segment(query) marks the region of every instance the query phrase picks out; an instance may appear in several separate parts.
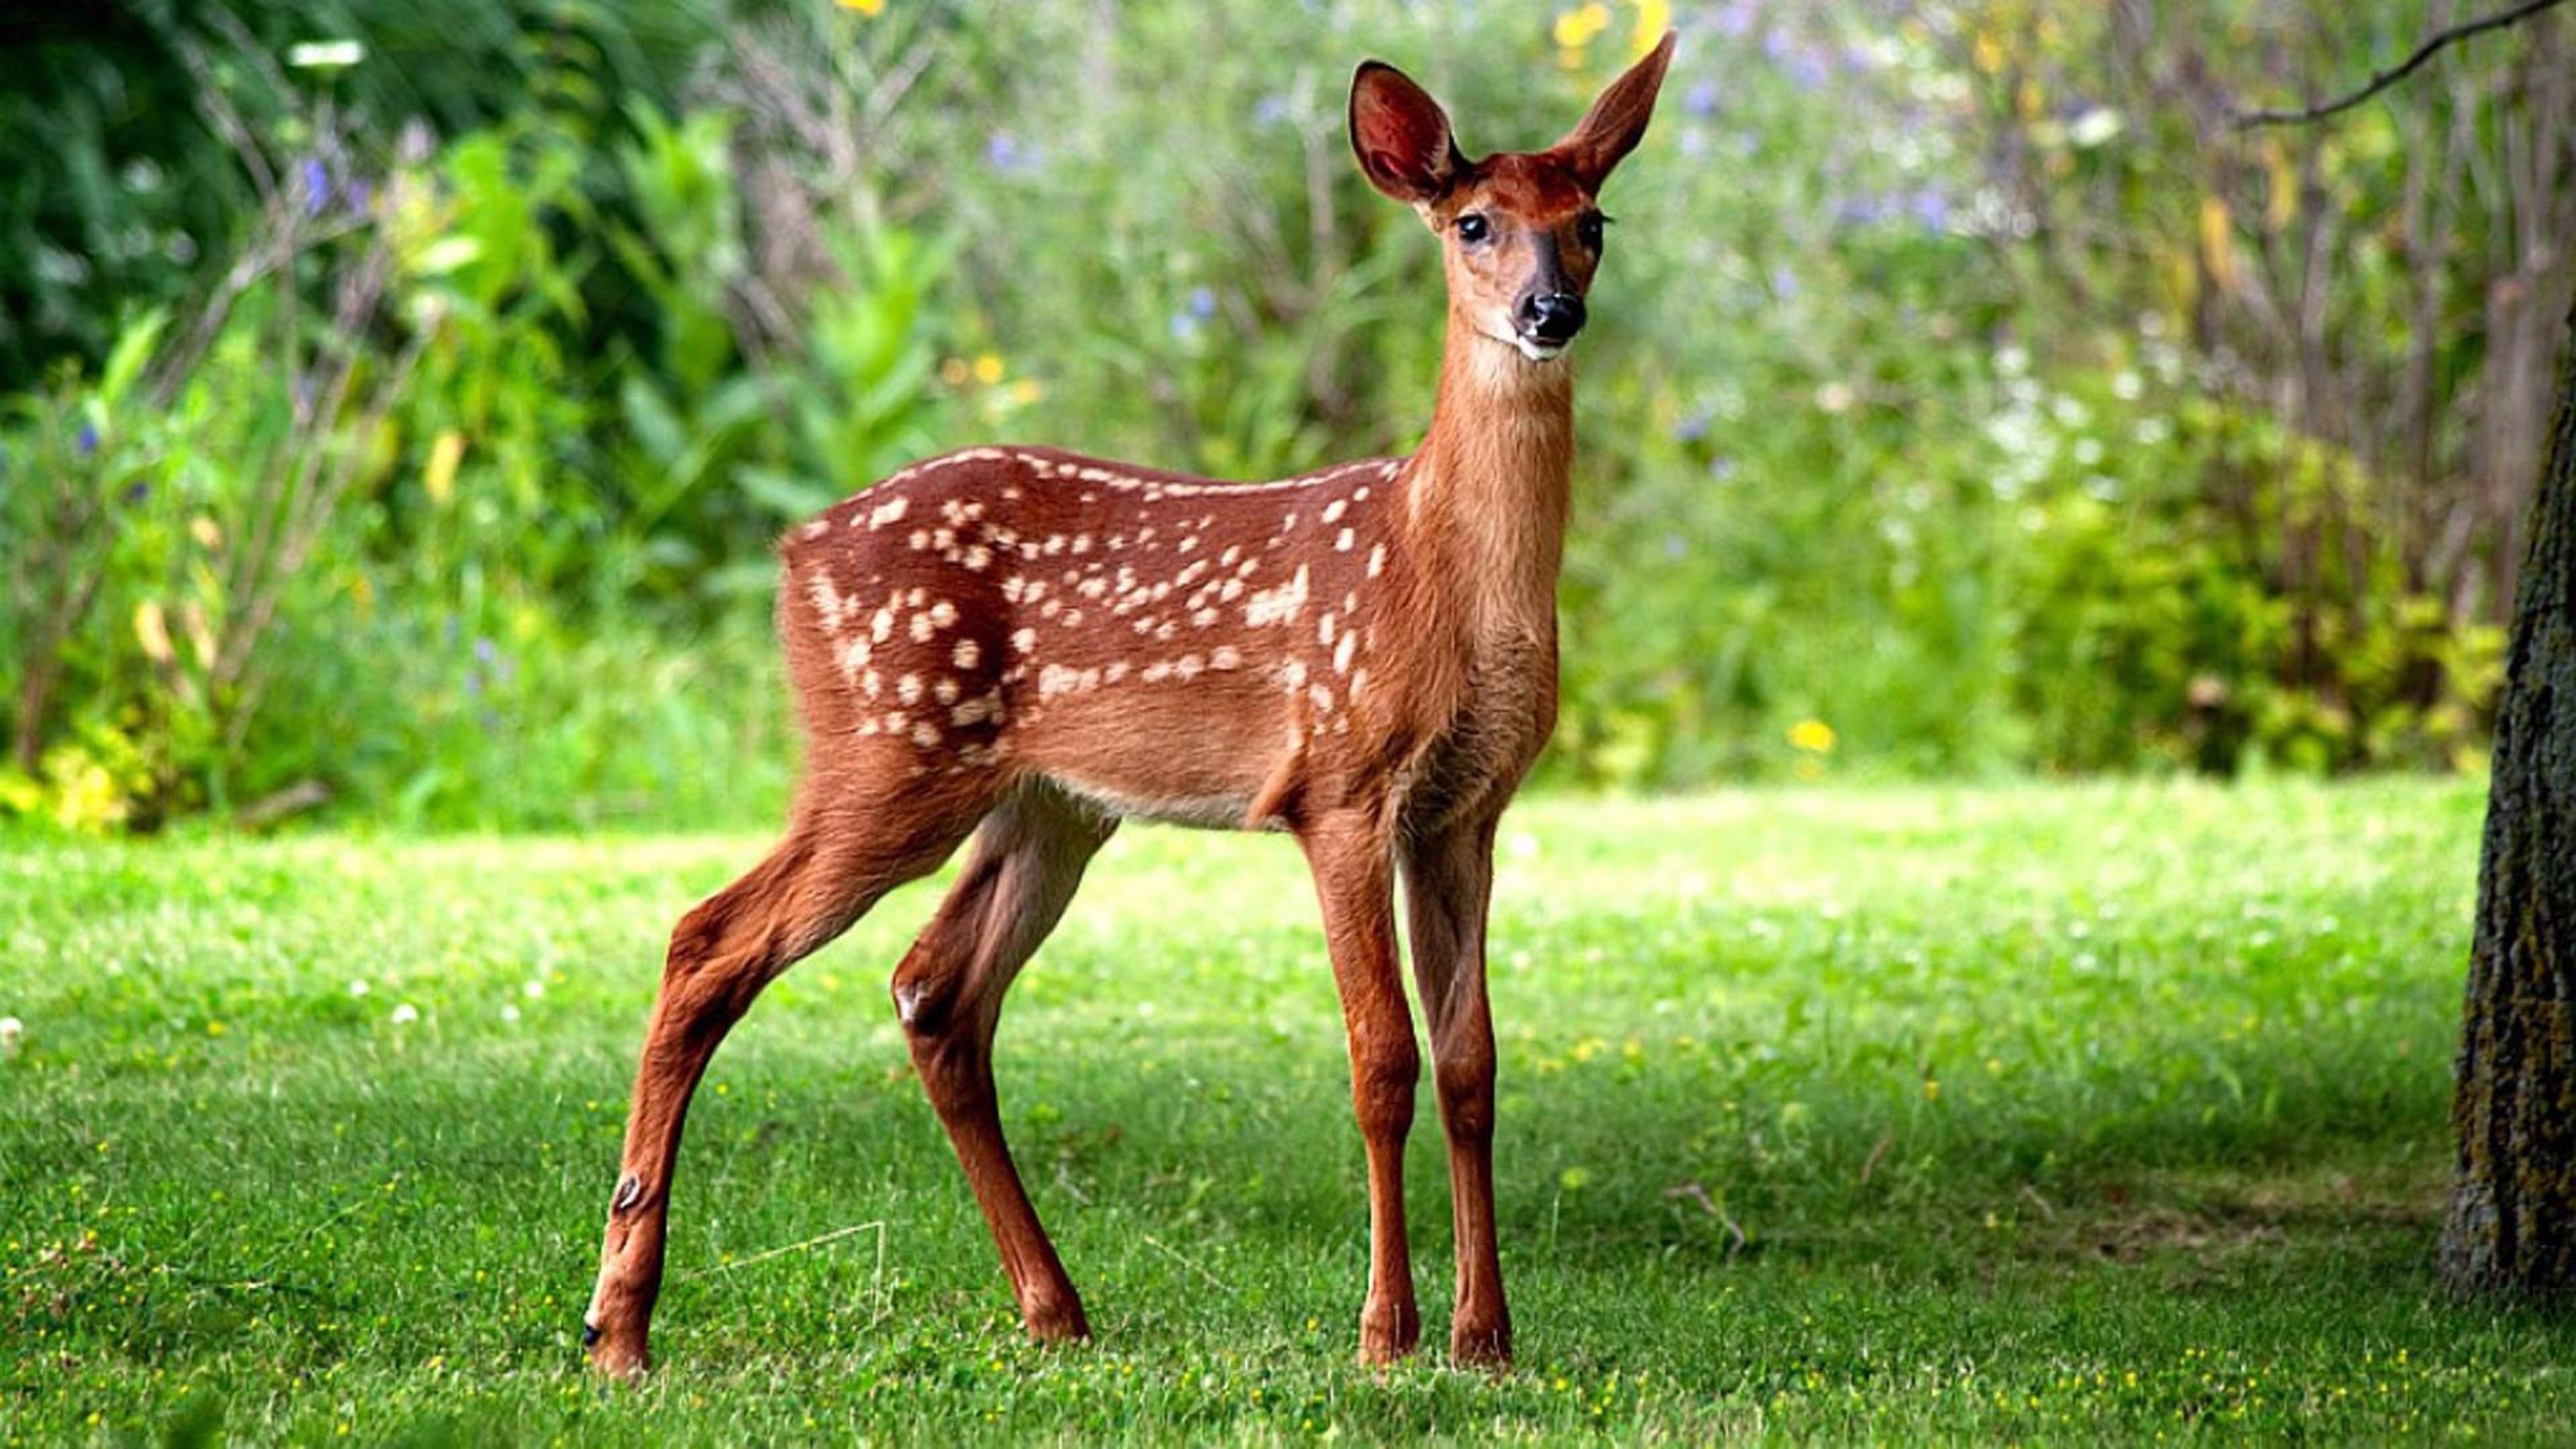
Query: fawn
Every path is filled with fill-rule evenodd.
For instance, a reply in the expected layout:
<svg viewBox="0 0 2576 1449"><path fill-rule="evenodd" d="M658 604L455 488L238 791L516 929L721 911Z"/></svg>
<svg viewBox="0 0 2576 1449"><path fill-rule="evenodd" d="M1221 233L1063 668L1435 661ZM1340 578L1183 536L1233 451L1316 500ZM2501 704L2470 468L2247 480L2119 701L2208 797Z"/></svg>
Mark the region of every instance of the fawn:
<svg viewBox="0 0 2576 1449"><path fill-rule="evenodd" d="M1081 1302L1033 1209L1002 1136L990 1051L1004 992L1063 912L1088 862L1124 817L1290 833L1308 857L1347 1029L1352 1093L1366 1157L1372 1264L1360 1323L1361 1359L1381 1363L1412 1351L1420 1329L1408 1259L1401 1169L1420 1065L1395 942L1394 879L1401 868L1416 984L1428 1025L1453 1186L1456 1268L1452 1358L1499 1367L1511 1353L1492 1196L1495 1061L1483 952L1497 820L1555 723L1557 665L1554 593L1569 502L1572 342L1604 243L1598 188L1643 136L1675 42L1669 32L1551 149L1466 160L1435 100L1393 67L1369 61L1354 76L1348 119L1359 166L1376 189L1414 208L1442 241L1448 298L1444 356L1431 427L1419 451L1268 483L1225 483L1030 447L975 447L916 464L832 508L783 539L778 621L809 752L785 838L764 861L679 921L649 1024L584 1341L597 1368L622 1375L644 1369L682 1119L710 1056L766 983L974 836L960 877L893 973L891 992L915 1064L994 1236L1028 1333L1041 1341L1087 1337Z"/></svg>

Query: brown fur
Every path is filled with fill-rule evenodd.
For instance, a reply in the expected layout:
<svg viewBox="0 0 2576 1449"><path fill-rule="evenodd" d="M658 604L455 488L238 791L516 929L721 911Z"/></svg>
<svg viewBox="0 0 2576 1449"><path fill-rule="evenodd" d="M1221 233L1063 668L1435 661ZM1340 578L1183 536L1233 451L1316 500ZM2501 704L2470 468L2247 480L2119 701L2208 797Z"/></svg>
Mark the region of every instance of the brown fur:
<svg viewBox="0 0 2576 1449"><path fill-rule="evenodd" d="M1062 913L1090 857L1125 817L1293 833L1311 863L1349 1036L1354 1103L1368 1155L1372 1258L1360 1349L1373 1362L1410 1352L1417 1337L1400 1178L1420 1062L1399 973L1392 900L1399 868L1450 1156L1458 1234L1454 1357L1499 1365L1511 1351L1491 1206L1493 1049L1482 956L1495 821L1552 730L1556 705L1555 587L1567 510L1572 428L1569 365L1529 358L1511 336L1513 305L1534 284L1582 294L1600 257L1581 226L1601 179L1641 134L1672 45L1668 36L1555 149L1465 161L1431 98L1388 67L1362 67L1351 112L1362 170L1442 233L1451 308L1433 425L1420 451L1263 484L1229 484L1029 447L971 448L914 465L797 529L783 543L779 625L810 751L787 837L763 864L688 915L674 934L645 1046L586 1339L603 1370L640 1371L661 1270L670 1184L687 1103L718 1043L768 981L975 835L962 876L894 973L893 994L917 1068L991 1228L1030 1333L1045 1340L1087 1334L1081 1302L1033 1211L1000 1131L989 1050L1004 991ZM1471 247L1455 227L1472 210L1493 232Z"/></svg>

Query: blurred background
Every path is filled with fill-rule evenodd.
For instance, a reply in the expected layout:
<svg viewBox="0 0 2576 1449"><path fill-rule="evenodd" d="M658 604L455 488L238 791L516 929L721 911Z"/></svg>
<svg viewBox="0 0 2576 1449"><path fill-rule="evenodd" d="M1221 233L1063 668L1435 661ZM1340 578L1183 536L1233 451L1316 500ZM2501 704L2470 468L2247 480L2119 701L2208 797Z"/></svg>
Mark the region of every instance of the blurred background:
<svg viewBox="0 0 2576 1449"><path fill-rule="evenodd" d="M796 751L769 633L770 541L789 522L925 453L984 440L1036 441L1239 478L1411 447L1427 423L1443 314L1434 242L1358 178L1341 128L1347 77L1366 55L1399 63L1446 101L1470 153L1545 145L1667 24L1684 36L1653 132L1604 197L1617 222L1580 361L1578 495L1563 591L1566 705L1546 781L1641 790L1747 780L2478 769L2574 266L2576 40L2562 14L2452 50L2399 92L2323 125L2237 132L2231 112L2339 93L2462 14L2447 0L1874 0L1856 5L1209 0L124 0L14 9L0 37L0 812L93 831L305 815L433 828L754 825L781 803Z"/></svg>

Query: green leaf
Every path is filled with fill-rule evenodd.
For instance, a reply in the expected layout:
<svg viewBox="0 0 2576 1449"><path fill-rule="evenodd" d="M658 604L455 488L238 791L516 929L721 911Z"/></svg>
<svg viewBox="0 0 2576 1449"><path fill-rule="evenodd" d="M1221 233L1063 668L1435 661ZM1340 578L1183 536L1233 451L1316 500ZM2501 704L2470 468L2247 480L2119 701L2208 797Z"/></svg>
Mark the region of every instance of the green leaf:
<svg viewBox="0 0 2576 1449"><path fill-rule="evenodd" d="M827 508L839 498L836 491L825 484L756 465L743 465L734 470L734 479L745 495L779 517L792 519L803 518Z"/></svg>
<svg viewBox="0 0 2576 1449"><path fill-rule="evenodd" d="M167 308L154 308L127 326L119 335L104 365L98 390L101 401L112 407L119 401L149 361L158 338L168 321Z"/></svg>

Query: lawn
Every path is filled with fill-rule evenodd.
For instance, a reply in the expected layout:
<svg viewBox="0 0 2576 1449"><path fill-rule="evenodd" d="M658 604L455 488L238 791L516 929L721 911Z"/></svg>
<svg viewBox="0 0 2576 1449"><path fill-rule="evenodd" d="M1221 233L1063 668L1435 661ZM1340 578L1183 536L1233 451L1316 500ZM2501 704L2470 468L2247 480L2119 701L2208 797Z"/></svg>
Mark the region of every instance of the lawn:
<svg viewBox="0 0 2576 1449"><path fill-rule="evenodd" d="M774 987L718 1059L690 1122L651 1380L637 1388L592 1382L577 1347L640 1025L672 920L759 853L757 837L0 843L0 1013L25 1023L0 1076L0 1440L212 1432L258 1438L684 1440L1138 1435L1162 1439L1616 1437L1951 1438L2545 1436L2576 1422L2576 1323L2446 1304L2429 1278L2482 795L2468 783L1759 791L1655 803L1530 802L1506 822L1492 956L1503 1068L1498 1203L1521 1358L1501 1380L1447 1369L1447 1186L1427 1082L1410 1165L1426 1353L1387 1373L1353 1364L1366 1231L1338 1016L1305 881L1285 842L1133 829L1114 841L1003 1022L1004 1116L1100 1336L1071 1351L1027 1347L971 1198L910 1072L882 984L933 888L912 888Z"/></svg>

